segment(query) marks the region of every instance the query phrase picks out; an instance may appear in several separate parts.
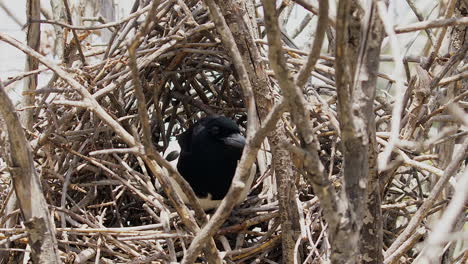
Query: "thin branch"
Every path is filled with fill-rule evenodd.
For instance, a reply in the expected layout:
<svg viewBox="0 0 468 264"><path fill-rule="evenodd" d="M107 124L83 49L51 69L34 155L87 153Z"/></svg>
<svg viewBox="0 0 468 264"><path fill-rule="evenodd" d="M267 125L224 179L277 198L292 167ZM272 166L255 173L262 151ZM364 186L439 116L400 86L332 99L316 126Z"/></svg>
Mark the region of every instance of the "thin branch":
<svg viewBox="0 0 468 264"><path fill-rule="evenodd" d="M317 25L315 33L315 36L312 47L306 62L299 72L296 77L296 85L302 89L309 79L310 75L314 68L316 63L319 58L321 49L323 44L325 33L327 29L329 2L328 4L328 0L319 0L319 12Z"/></svg>
<svg viewBox="0 0 468 264"><path fill-rule="evenodd" d="M460 174L458 178L459 180L455 186L455 192L451 201L450 202L441 218L437 220L437 224L431 229L433 230L425 241L425 247L420 256L416 259L415 263L432 263L432 261L437 259L448 239L458 217L463 210L468 199L468 182L468 169L465 168L464 172Z"/></svg>
<svg viewBox="0 0 468 264"><path fill-rule="evenodd" d="M81 46L81 42L75 29L71 29L73 36L74 40L74 44L78 50L78 52L80 56L81 62L82 60L83 65L87 65L87 63ZM67 16L68 23L71 25L73 24L72 17L72 16L68 2L68 0L63 0L64 5Z"/></svg>
<svg viewBox="0 0 468 264"><path fill-rule="evenodd" d="M437 28L451 26L461 26L468 25L468 17L461 17L457 18L453 18L439 19L429 21L419 22L403 26L396 26L394 29L395 33L399 34L412 32L422 30L433 28Z"/></svg>
<svg viewBox="0 0 468 264"><path fill-rule="evenodd" d="M77 26L70 24L63 23L59 21L53 20L42 20L38 19L36 20L34 19L29 22L32 23L40 23L57 25L61 26L65 28L76 30L91 30L104 29L113 27L117 27L129 21L134 18L139 16L145 13L149 10L151 6L149 5L133 13L127 17L118 21L114 22L107 23L99 25L87 26Z"/></svg>
<svg viewBox="0 0 468 264"><path fill-rule="evenodd" d="M395 101L392 112L391 127L391 134L389 142L378 162L380 170L384 170L387 166L390 155L398 139L401 121L401 117L403 109L403 102L406 89L405 90L404 82L405 74L402 54L399 47L398 40L393 29L393 22L389 18L390 16L384 1L378 1L377 4L378 13L384 25L385 30L390 39L390 42L394 59L394 67L395 89Z"/></svg>
<svg viewBox="0 0 468 264"><path fill-rule="evenodd" d="M402 255L406 252L404 247L402 245L404 241L408 240L418 227L422 221L424 217L426 217L433 205L439 195L455 172L457 171L460 166L462 160L466 159L466 153L468 149L468 138L465 136L464 142L462 146L449 164L444 172L442 177L436 183L428 197L421 206L416 213L412 216L410 221L404 230L392 244L385 253L385 264L393 263L397 262Z"/></svg>

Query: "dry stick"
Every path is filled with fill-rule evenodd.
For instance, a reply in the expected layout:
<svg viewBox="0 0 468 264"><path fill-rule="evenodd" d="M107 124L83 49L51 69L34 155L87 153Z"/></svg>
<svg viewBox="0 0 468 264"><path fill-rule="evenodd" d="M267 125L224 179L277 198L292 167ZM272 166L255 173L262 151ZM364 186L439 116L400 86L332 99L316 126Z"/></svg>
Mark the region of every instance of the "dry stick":
<svg viewBox="0 0 468 264"><path fill-rule="evenodd" d="M311 21L313 17L313 15L309 13L301 20L301 21L299 25L291 34L291 39L295 39L298 35L302 33L303 31Z"/></svg>
<svg viewBox="0 0 468 264"><path fill-rule="evenodd" d="M301 5L303 8L316 15L319 15L320 11L313 4L308 1L302 0L292 0L299 5ZM329 23L332 27L336 27L336 18L332 16L328 17L328 15L327 14L327 19ZM320 3L319 4L320 6Z"/></svg>
<svg viewBox="0 0 468 264"><path fill-rule="evenodd" d="M368 106L370 100L363 95L364 85L357 82L363 80L355 76L367 70L365 57L371 44L366 42L368 24L362 25L363 21L368 22L365 18L361 18L361 40L359 53L348 46L351 39L350 34L356 35L356 32L348 32L351 25L355 22L351 15L353 7L351 1L342 1L338 3L337 11L335 68L336 72L337 105L339 111L341 135L343 146L344 169L345 193L342 197L342 203L346 206L342 222L348 222L348 225L343 225L345 232L341 238L334 238L332 232L330 236L332 245L332 262L337 262L349 261L349 263L357 263L359 254L359 232L363 224L362 220L364 207L363 199L366 192L362 184L367 185L369 169L367 162L369 149L365 146L365 135L367 135L366 122L362 108ZM374 73L366 72L369 83L375 78ZM347 244L334 242L335 239L346 240ZM359 152L352 156L352 151L357 151L350 146L358 147ZM354 101L359 101L359 108L353 108ZM366 14L366 19L370 18L371 7ZM350 112L358 112L353 114Z"/></svg>
<svg viewBox="0 0 468 264"><path fill-rule="evenodd" d="M0 0L0 8L4 10L4 11L16 24L22 28L24 27L24 25L16 15L4 4L2 0Z"/></svg>
<svg viewBox="0 0 468 264"><path fill-rule="evenodd" d="M36 51L39 51L40 47L41 33L40 29L40 25L34 24L28 24L26 37L27 41L27 45ZM27 16L28 20L40 17L40 0L27 0ZM33 126L34 116L34 108L29 108L24 111L21 115L21 120L26 129L31 131ZM24 82L23 91L25 92L34 91L37 89L38 79L37 75L33 75L27 77ZM37 70L39 65L38 60L31 56L27 56L26 61L26 71ZM34 106L35 100L35 94L26 94L22 99L22 107L29 107Z"/></svg>
<svg viewBox="0 0 468 264"><path fill-rule="evenodd" d="M464 45L456 52L444 66L444 68L440 71L437 74L432 80L429 86L429 89L432 90L439 85L443 85L440 83L445 80L442 79L445 75L451 68L456 66L465 58L468 51L468 41L465 41ZM462 99L468 94L468 90L458 95L451 99L446 103L435 110L431 113L425 116L418 121L418 125L426 123L429 119L437 114L441 113L445 108ZM449 77L445 79L449 79Z"/></svg>
<svg viewBox="0 0 468 264"><path fill-rule="evenodd" d="M419 170L422 170L427 171L434 174L439 177L443 177L443 171L426 163L420 162L412 159L403 151L398 148L394 148L392 151L395 153L399 154L403 159L404 164L415 168ZM388 142L383 139L379 137L377 137L377 142L384 146L388 146Z"/></svg>
<svg viewBox="0 0 468 264"><path fill-rule="evenodd" d="M22 72L14 76L7 77L9 78L3 82L5 83L3 83L7 92L8 93L10 89L14 89L12 88L8 88L9 85L31 75L36 75L45 71L47 71L50 69L46 68L43 68L39 69L30 71ZM31 92L36 93L40 92L38 91L44 89L35 89L37 90ZM27 91L30 92L32 91Z"/></svg>
<svg viewBox="0 0 468 264"><path fill-rule="evenodd" d="M466 152L468 148L468 138L465 138L462 146L449 164L444 172L442 177L438 181L427 198L418 210L413 216L408 224L405 229L392 244L385 253L385 264L391 263L395 263L406 251L402 246L403 242L410 238L410 237L415 231L418 227L421 222L427 215L432 208L432 206L441 192L448 182L449 180L459 167L462 160L466 159Z"/></svg>
<svg viewBox="0 0 468 264"><path fill-rule="evenodd" d="M435 28L451 26L455 26L468 25L468 17L459 17L461 18L456 18L440 19L415 23L404 26L396 26L394 30L396 34L407 33L422 30L431 28Z"/></svg>
<svg viewBox="0 0 468 264"><path fill-rule="evenodd" d="M10 147L11 159L9 162L9 168L15 191L19 201L21 211L23 215L28 232L29 238L29 244L31 248L33 261L36 263L59 263L59 254L52 222L44 195L41 186L39 176L36 171L29 143L26 138L23 128L20 123L15 109L11 101L6 93L0 79L0 114L5 122L7 128Z"/></svg>
<svg viewBox="0 0 468 264"><path fill-rule="evenodd" d="M328 17L328 13L329 5L328 0L319 0L319 11L317 25L314 38L313 45L308 56L307 61L296 76L296 85L301 89L303 88L310 76L310 75L314 68L316 63L320 56L320 53L322 46L326 30L327 30Z"/></svg>
<svg viewBox="0 0 468 264"><path fill-rule="evenodd" d="M59 26L53 26L53 31L55 35L53 42L54 44L53 48L55 56L62 59L68 60L67 62L68 66L70 62L68 58L75 51L72 49L65 49L66 43L66 36L65 31ZM51 12L53 9L53 14L50 16L45 16L45 19L51 19L52 17L56 20L66 22L66 13L64 4L62 0L50 0L50 4ZM49 79L49 84L54 83L56 79L56 75L53 75L51 79ZM33 20L29 23L35 23L35 20ZM69 245L65 245L66 248Z"/></svg>
<svg viewBox="0 0 468 264"><path fill-rule="evenodd" d="M103 29L112 27L116 27L123 24L136 17L146 12L150 9L150 5L149 5L145 7L123 19L119 21L104 24L93 26L76 26L69 24L68 24L53 20L32 20L29 22L34 23L40 23L57 25L61 26L65 28L76 30L92 30Z"/></svg>
<svg viewBox="0 0 468 264"><path fill-rule="evenodd" d="M347 44L351 37L347 33L349 26L352 22L350 15L351 11L348 3L340 1L337 25L336 44L336 81L342 144L344 187L349 206L348 211L351 226L349 234L349 243L359 245L359 239L368 239L368 229L374 229L376 226L367 226L367 230L363 230L363 217L365 213L371 218L371 211L367 191L374 188L373 179L375 166L370 159L375 155L371 129L375 118L372 114L372 107L375 95L376 69L379 65L375 55L380 51L375 47L380 47L381 32L376 30L375 2L368 2L369 6L361 7L366 10L365 14L361 19L361 24L360 28L361 34L359 53L349 48ZM363 254L370 252L377 242L365 248L353 248L356 256L360 249L367 252L359 252ZM371 254L370 258L379 258L378 254ZM373 238L379 236L375 232ZM374 42L380 43L375 46ZM356 261L355 257L351 262ZM371 180L371 185L367 184Z"/></svg>
<svg viewBox="0 0 468 264"><path fill-rule="evenodd" d="M137 257L141 254L137 252L135 248L117 240L113 235L104 233L105 234L101 234L106 237L107 240L126 253L133 256L133 257ZM90 220L75 213L70 210L62 208L54 207L55 210L66 213L67 214L83 223L84 223L93 228L104 228L95 223ZM101 164L94 162L93 161L94 165L95 165L99 166L104 169L110 171L110 173L115 174ZM45 262L43 263L47 263L49 262ZM67 242L69 241L64 241Z"/></svg>
<svg viewBox="0 0 468 264"><path fill-rule="evenodd" d="M440 71L437 74L432 80L430 84L429 88L431 91L437 86L448 71L459 64L460 62L466 58L466 55L468 51L468 41L465 41L464 45L456 52L444 66L444 68Z"/></svg>
<svg viewBox="0 0 468 264"><path fill-rule="evenodd" d="M423 56L409 55L408 56L404 56L404 60L408 62L421 63L427 58ZM290 48L286 46L283 45L283 49L287 51L295 53L299 55L308 55L308 53L301 50ZM319 54L320 59L321 59L333 62L335 61L335 57L329 55ZM390 55L380 55L380 61L394 61L394 57ZM255 42L264 45L268 45L268 42L263 40L264 39L256 39ZM294 62L291 58L291 63ZM317 67L322 64L318 64Z"/></svg>
<svg viewBox="0 0 468 264"><path fill-rule="evenodd" d="M457 218L463 210L465 204L468 199L468 169L465 168L464 172L459 177L460 181L456 183L455 193L451 201L447 207L444 213L432 230L434 230L429 236L425 244L425 248L421 254L416 260L415 263L431 263L431 261L437 259L448 239Z"/></svg>
<svg viewBox="0 0 468 264"><path fill-rule="evenodd" d="M413 248L414 248L415 245L420 242L421 238L427 233L427 231L425 227L421 227L414 231L414 232L410 237L401 244L401 249L405 252Z"/></svg>
<svg viewBox="0 0 468 264"><path fill-rule="evenodd" d="M441 113L452 104L461 100L466 96L468 95L468 90L467 90L462 93L451 99L446 103L435 110L429 114L425 116L419 121L418 120L418 125L423 124L430 120L430 119L436 115Z"/></svg>
<svg viewBox="0 0 468 264"><path fill-rule="evenodd" d="M231 226L222 229L217 232L217 235L223 235L231 233L237 233L247 229L248 227L259 224L263 222L266 222L270 220L279 216L279 215L278 211L275 211L275 212L267 214L262 214L258 216L248 219L241 223Z"/></svg>
<svg viewBox="0 0 468 264"><path fill-rule="evenodd" d="M468 71L467 71L448 77L444 78L439 81L439 85L443 86L449 84L449 83L465 79L468 79Z"/></svg>
<svg viewBox="0 0 468 264"><path fill-rule="evenodd" d="M87 65L86 61L81 45L80 40L77 33L75 29L71 29L74 39L75 43L74 44L77 48L80 56L81 62L82 60L83 65ZM72 25L73 21L72 20L72 15L69 7L68 0L63 0L65 8L65 10L67 15L67 19L69 24Z"/></svg>
<svg viewBox="0 0 468 264"><path fill-rule="evenodd" d="M414 0L406 0L407 4L408 4L415 15L420 22L422 22L424 21L424 17L423 16L416 6L414 2ZM429 28L426 28L424 29L431 44L432 45L434 45L434 37L432 33Z"/></svg>
<svg viewBox="0 0 468 264"><path fill-rule="evenodd" d="M388 18L390 17L384 1L378 1L377 4L378 13L384 26L386 32L389 37L395 65L394 67L395 89L396 89L395 96L395 101L392 112L391 127L391 133L389 143L384 150L381 158L379 158L378 166L380 170L385 170L387 167L391 152L398 140L401 121L401 115L403 108L403 102L406 89L404 85L405 74L402 54L400 50L397 37L393 29L393 22Z"/></svg>
<svg viewBox="0 0 468 264"><path fill-rule="evenodd" d="M141 126L142 124L143 138L143 144L146 152L153 148L151 136L150 119L146 107L146 100L141 86L141 82L139 72L137 67L136 54L136 50L140 45L148 30L160 1L156 0L152 2L150 10L143 25L134 37L132 42L130 42L128 46L129 60L129 67L131 71L135 94L136 99L137 97L138 110Z"/></svg>
<svg viewBox="0 0 468 264"><path fill-rule="evenodd" d="M427 71L431 66L434 61L434 60L438 55L443 42L447 31L447 27L443 27L439 33L437 37L437 41L429 57L429 62L422 67L426 69ZM452 16L454 11L456 2L459 2L456 0L449 0L446 11L445 16L445 18L448 18Z"/></svg>
<svg viewBox="0 0 468 264"><path fill-rule="evenodd" d="M382 40L384 36L384 29L377 13L375 1L369 1L361 7L366 11L361 20L361 38L357 55L354 76L351 86L351 100L347 102L339 101L337 103L350 103L354 113L351 117L349 112L341 114L350 116L350 126L343 122L341 137L343 148L342 154L344 159L343 170L346 194L350 203L350 215L360 232L358 236L360 240L358 253L363 257L362 263L381 263L383 259L382 249L383 245L383 235L381 207L381 195L379 189L379 178L377 166L378 148L376 140L375 110L374 106Z"/></svg>

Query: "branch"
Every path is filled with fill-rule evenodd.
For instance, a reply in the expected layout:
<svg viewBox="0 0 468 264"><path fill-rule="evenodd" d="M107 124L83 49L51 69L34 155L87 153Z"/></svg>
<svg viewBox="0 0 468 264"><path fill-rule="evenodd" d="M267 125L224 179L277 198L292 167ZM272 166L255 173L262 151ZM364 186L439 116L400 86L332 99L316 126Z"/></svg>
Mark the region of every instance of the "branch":
<svg viewBox="0 0 468 264"><path fill-rule="evenodd" d="M53 20L42 20L38 19L36 20L34 19L29 22L32 23L40 23L57 25L61 26L65 28L76 30L93 30L102 29L120 26L121 25L136 17L137 17L145 13L150 9L150 5L147 6L133 13L127 17L119 21L104 24L92 26L75 26L70 24L66 24L59 21Z"/></svg>
<svg viewBox="0 0 468 264"><path fill-rule="evenodd" d="M325 34L327 29L328 17L328 12L329 6L328 0L319 0L319 13L317 25L313 45L310 52L306 63L299 72L296 77L296 83L298 87L302 89L306 83L310 76L310 75L314 68L316 63L320 56L321 47L322 47Z"/></svg>
<svg viewBox="0 0 468 264"><path fill-rule="evenodd" d="M458 216L462 213L468 198L468 169L465 168L464 172L458 177L459 179L455 187L455 192L452 199L441 218L438 220L436 225L432 228L433 232L431 232L426 240L425 247L422 253L415 262L418 263L431 263L431 260L437 259L447 241L447 239L452 231Z"/></svg>
<svg viewBox="0 0 468 264"><path fill-rule="evenodd" d="M28 228L29 243L32 251L32 256L35 263L60 263L59 258L59 253L55 236L55 232L44 195L42 189L39 177L34 166L34 162L29 143L26 138L23 128L20 123L15 109L6 92L0 79L0 114L4 120L7 128L10 145L10 153L9 169L15 190L25 222L26 227Z"/></svg>
<svg viewBox="0 0 468 264"><path fill-rule="evenodd" d="M403 245L402 247L403 242L409 239L411 235L415 232L424 217L426 217L433 205L437 198L448 182L451 177L457 170L460 166L462 160L466 159L466 152L468 149L468 138L465 138L464 142L462 146L458 152L449 164L444 172L442 177L438 181L433 188L429 196L424 202L418 210L412 217L405 229L392 244L385 253L385 264L391 263L395 263L405 252Z"/></svg>
<svg viewBox="0 0 468 264"><path fill-rule="evenodd" d="M389 38L393 56L394 56L394 67L395 89L395 101L392 112L391 127L391 134L389 143L384 150L382 156L379 160L379 167L382 171L386 169L390 155L398 140L401 121L401 117L403 109L403 104L406 88L404 84L404 79L405 77L403 59L395 32L393 28L393 22L389 18L390 16L384 2L378 0L377 5L378 13L384 25L385 30Z"/></svg>

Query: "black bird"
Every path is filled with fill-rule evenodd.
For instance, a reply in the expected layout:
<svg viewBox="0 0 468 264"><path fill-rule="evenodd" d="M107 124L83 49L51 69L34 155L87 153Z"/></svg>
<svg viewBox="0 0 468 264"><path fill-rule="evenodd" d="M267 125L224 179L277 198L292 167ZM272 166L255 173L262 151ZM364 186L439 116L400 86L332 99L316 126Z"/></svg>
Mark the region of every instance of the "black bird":
<svg viewBox="0 0 468 264"><path fill-rule="evenodd" d="M180 173L191 186L199 200L203 209L207 210L216 208L227 193L230 187L239 160L240 160L245 143L245 139L240 132L239 128L233 120L223 116L210 116L201 119L178 137L178 142L180 146L180 154L177 164L177 169ZM247 185L237 202L238 204L244 201L252 184L255 174L256 167L253 166ZM176 182L171 177L170 179L176 191L181 197L185 203L189 203L185 194Z"/></svg>

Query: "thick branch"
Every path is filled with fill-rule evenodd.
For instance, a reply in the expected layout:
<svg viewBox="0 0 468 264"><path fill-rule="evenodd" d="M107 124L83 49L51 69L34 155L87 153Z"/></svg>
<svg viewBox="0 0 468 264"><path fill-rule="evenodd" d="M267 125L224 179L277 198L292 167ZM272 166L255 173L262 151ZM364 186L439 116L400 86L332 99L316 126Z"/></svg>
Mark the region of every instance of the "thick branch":
<svg viewBox="0 0 468 264"><path fill-rule="evenodd" d="M0 114L5 121L7 128L10 145L10 154L9 169L12 177L15 190L26 225L29 230L28 234L34 262L39 263L60 263L55 232L40 182L39 176L36 171L31 151L23 129L20 123L15 109L4 89L0 80Z"/></svg>

